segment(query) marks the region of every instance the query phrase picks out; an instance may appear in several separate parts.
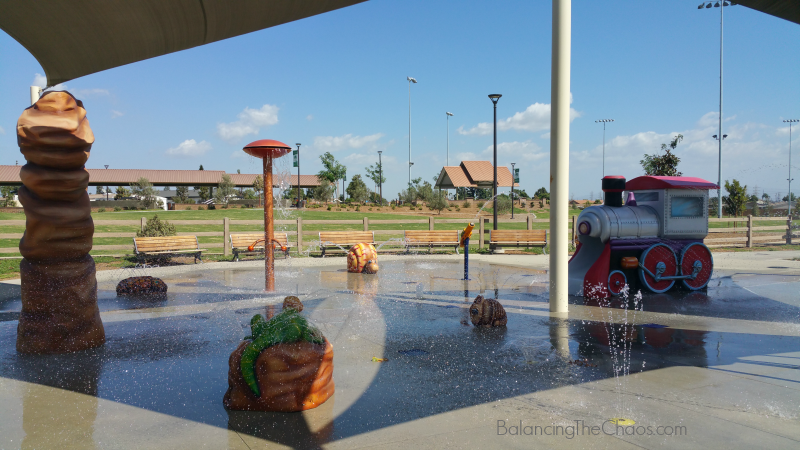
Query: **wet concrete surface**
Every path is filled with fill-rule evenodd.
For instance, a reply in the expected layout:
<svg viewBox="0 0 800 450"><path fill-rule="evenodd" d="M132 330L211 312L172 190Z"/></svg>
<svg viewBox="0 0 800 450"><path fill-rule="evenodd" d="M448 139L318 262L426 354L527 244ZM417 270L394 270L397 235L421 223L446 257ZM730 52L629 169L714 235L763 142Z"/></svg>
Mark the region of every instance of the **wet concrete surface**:
<svg viewBox="0 0 800 450"><path fill-rule="evenodd" d="M169 286L168 297L156 300L115 298L115 278L99 282L100 302L108 340L102 348L66 355L34 356L15 353L14 299L1 304L7 318L0 325L0 401L9 406L0 416L0 448L70 447L169 448L178 434L186 445L201 443L214 448L260 448L270 442L296 448L392 446L439 447L473 445L494 448L544 446L695 446L744 431L735 426L747 422L750 438L735 441L734 447L759 442L778 448L795 448L800 441L800 331L797 307L791 302L798 278L760 279L773 291L764 297L738 283L739 274L717 274L707 292L644 296L640 302L619 302L603 307L573 297L568 318L550 315L547 303L547 272L482 263L473 264L469 283L459 279L464 269L455 261L408 257L382 262L379 275L348 274L339 266L306 267L299 263L278 267L276 296L263 294L263 270L256 268L225 270L199 269L162 278ZM334 346L336 395L317 409L294 414L227 412L220 402L227 387L228 355L248 332L249 317L281 302L284 295L298 295L307 307L302 313L320 327ZM498 431L497 420L523 420L537 425L568 424L577 419L598 422L622 415L643 424L684 424L689 436L582 436L582 441L544 435L514 440ZM510 315L507 328L479 329L469 324L467 307L478 294L499 298ZM114 412L124 407L138 408L135 413ZM756 288L754 280L743 278L743 284ZM170 420L151 423L153 415ZM373 362L371 357L388 358L387 362ZM53 411L52 404L67 405Z"/></svg>

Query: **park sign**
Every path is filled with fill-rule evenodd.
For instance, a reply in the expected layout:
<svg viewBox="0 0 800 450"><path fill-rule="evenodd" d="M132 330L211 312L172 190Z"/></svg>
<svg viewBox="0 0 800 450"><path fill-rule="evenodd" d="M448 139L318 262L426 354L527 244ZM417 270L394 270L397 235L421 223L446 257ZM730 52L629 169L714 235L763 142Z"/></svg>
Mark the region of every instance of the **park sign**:
<svg viewBox="0 0 800 450"><path fill-rule="evenodd" d="M294 150L292 151L293 157L293 167L299 167L299 150Z"/></svg>
<svg viewBox="0 0 800 450"><path fill-rule="evenodd" d="M514 171L514 183L519 183L519 173L520 169L519 168L515 168Z"/></svg>

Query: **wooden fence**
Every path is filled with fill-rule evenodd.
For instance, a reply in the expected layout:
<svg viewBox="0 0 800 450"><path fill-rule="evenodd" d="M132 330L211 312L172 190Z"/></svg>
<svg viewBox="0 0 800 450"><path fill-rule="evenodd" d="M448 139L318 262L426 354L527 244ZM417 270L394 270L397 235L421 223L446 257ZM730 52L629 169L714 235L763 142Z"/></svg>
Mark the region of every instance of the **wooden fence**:
<svg viewBox="0 0 800 450"><path fill-rule="evenodd" d="M710 218L709 223L724 222L734 226L709 228L709 236L704 242L710 247L752 247L756 244L791 244L792 234L791 230L792 222L790 217L758 217L748 216L739 218ZM431 216L424 219L402 220L369 220L368 216L360 220L304 220L300 218L293 220L275 220L276 231L286 232L299 251L305 247L316 242L319 230L303 230L303 225L362 225L363 231L370 231L370 225L388 225L427 224L429 230L434 230L436 224L456 223L466 225L471 219L441 219ZM224 243L201 243L203 248L222 248L225 256L231 255L230 243L231 225L254 226L249 231L254 232L263 231L263 220L239 220L224 218L220 220L171 220L171 224L180 226L203 225L221 225L221 231L198 231L178 232L177 235L210 236L223 236ZM492 219L488 217L480 217L473 235L473 242L477 241L480 249L488 246L489 231L492 227ZM94 220L95 225L138 226L143 229L147 219L142 216L141 220ZM531 214L513 219L503 219L502 223L526 223L526 229L533 229L533 223L549 223L549 219L536 219ZM403 235L404 229L373 229L377 240L388 240L390 236ZM134 232L95 232L94 238L122 238L135 236ZM131 245L93 245L94 250L133 250ZM577 216L572 216L570 229L572 244L577 241L576 226ZM762 222L766 221L785 222L785 224L773 226L753 226L754 221ZM0 233L0 239L19 239L23 235L19 233ZM2 225L25 226L25 220L3 220ZM715 238L714 235L721 233L735 233L743 236ZM18 253L18 248L0 248L0 253ZM763 233L768 231L781 231L781 233ZM249 232L247 230L238 230L233 233Z"/></svg>

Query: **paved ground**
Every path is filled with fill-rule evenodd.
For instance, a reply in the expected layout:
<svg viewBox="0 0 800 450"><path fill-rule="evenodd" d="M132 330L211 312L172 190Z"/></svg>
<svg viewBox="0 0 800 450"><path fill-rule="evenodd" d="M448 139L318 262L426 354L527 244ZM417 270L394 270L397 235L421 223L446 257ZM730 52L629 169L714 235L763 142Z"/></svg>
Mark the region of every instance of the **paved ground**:
<svg viewBox="0 0 800 450"><path fill-rule="evenodd" d="M262 262L220 263L152 269L99 272L100 304L109 342L101 349L60 356L24 356L13 351L20 299L13 283L2 283L0 304L0 448L373 448L668 447L798 448L800 440L800 298L800 252L715 253L716 273L707 292L654 295L602 307L572 297L568 316L559 318L547 312L547 256L513 255L472 255L471 281L464 283L460 256L383 256L378 276L346 274L343 257L278 261L278 293L264 295ZM247 331L248 318L289 294L299 295L308 309L303 313L319 326L334 346L336 394L319 408L298 414L228 412L220 403L227 386L227 357ZM116 298L113 287L121 278L144 273L161 277L169 284L169 297L158 301ZM476 329L467 323L467 307L478 293L499 298L509 315L508 327L498 330ZM636 425L619 428L607 421L615 416L633 420ZM388 358L386 363L371 362L373 356Z"/></svg>

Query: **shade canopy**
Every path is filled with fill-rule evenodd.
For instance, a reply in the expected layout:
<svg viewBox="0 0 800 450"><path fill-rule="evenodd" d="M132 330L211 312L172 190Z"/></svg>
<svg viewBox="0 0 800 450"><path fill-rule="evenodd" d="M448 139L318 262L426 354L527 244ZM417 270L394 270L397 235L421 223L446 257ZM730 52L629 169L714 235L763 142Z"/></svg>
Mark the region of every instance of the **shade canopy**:
<svg viewBox="0 0 800 450"><path fill-rule="evenodd" d="M244 147L243 151L252 156L260 158L277 158L285 155L291 151L291 147L279 141L267 139L254 141Z"/></svg>
<svg viewBox="0 0 800 450"><path fill-rule="evenodd" d="M49 86L108 69L226 39L360 3L367 0L35 0L2 0L0 4L0 28L16 40L34 56L45 71Z"/></svg>
<svg viewBox="0 0 800 450"><path fill-rule="evenodd" d="M800 3L796 0L737 0L736 3L761 12L781 18L794 23L800 24Z"/></svg>

